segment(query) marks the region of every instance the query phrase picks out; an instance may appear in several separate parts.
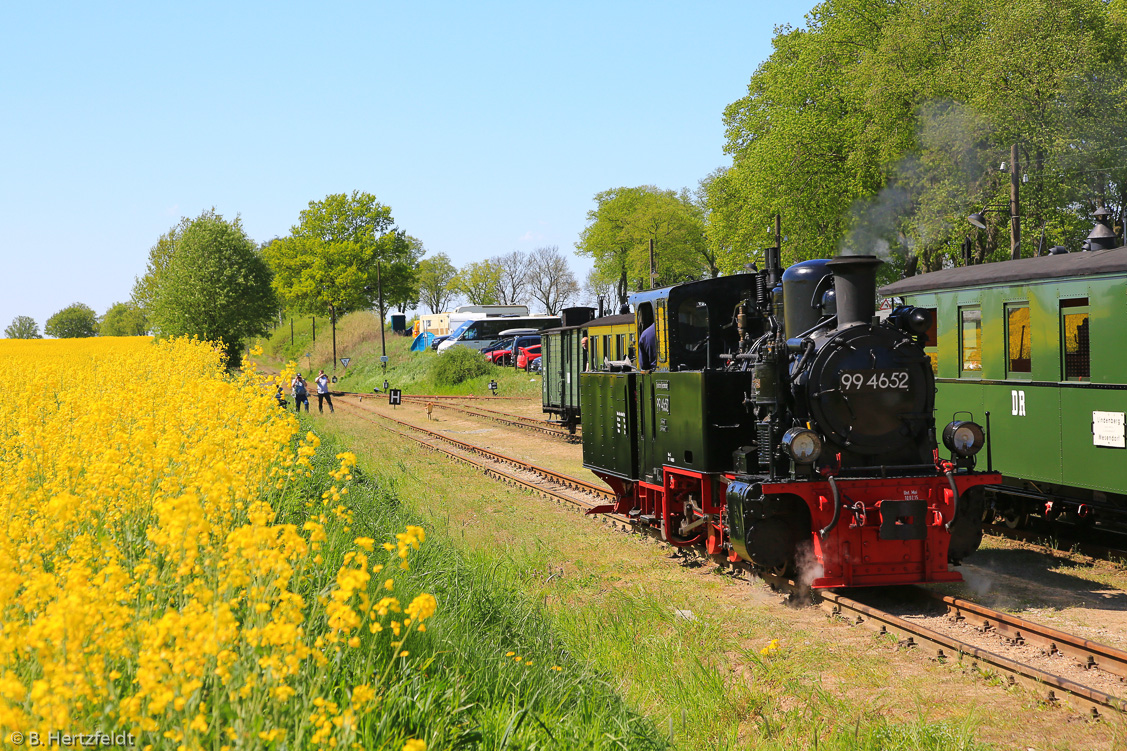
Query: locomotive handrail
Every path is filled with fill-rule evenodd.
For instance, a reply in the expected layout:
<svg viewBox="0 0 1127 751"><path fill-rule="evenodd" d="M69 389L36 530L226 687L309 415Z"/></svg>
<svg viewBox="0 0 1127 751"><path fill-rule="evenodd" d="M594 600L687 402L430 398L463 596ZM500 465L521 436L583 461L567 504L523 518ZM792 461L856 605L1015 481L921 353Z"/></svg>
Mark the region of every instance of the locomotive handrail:
<svg viewBox="0 0 1127 751"><path fill-rule="evenodd" d="M824 540L828 535L836 526L840 520L842 503L839 490L833 475L827 475L827 480L830 486L833 498L833 516L828 525L819 531L820 538Z"/></svg>
<svg viewBox="0 0 1127 751"><path fill-rule="evenodd" d="M952 509L952 514L950 519L945 525L945 529L949 532L957 516L959 500L959 492L954 477L953 470L947 469L944 473L948 480L953 494Z"/></svg>

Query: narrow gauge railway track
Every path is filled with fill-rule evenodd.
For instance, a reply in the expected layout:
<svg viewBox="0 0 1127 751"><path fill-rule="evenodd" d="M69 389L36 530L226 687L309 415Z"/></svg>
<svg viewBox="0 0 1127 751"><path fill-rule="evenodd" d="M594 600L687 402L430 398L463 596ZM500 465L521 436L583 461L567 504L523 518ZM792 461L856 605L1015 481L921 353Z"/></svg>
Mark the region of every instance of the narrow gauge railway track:
<svg viewBox="0 0 1127 751"><path fill-rule="evenodd" d="M534 400L529 397L519 397L472 395L412 395L411 398L425 399L429 401L448 400L470 400L493 401L524 401L531 402Z"/></svg>
<svg viewBox="0 0 1127 751"><path fill-rule="evenodd" d="M822 607L829 613L882 633L901 637L902 646L923 648L940 660L955 659L972 661L986 670L1006 675L1011 683L1020 683L1031 689L1052 706L1065 701L1097 718L1107 711L1127 712L1127 700L1014 660L869 606L834 591L819 591ZM1001 633L1012 634L1011 641L1028 641L1038 643L1120 676L1127 653L996 611L954 598L942 597L953 618L976 619L981 628L997 630Z"/></svg>
<svg viewBox="0 0 1127 751"><path fill-rule="evenodd" d="M432 403L437 407L492 420L514 427L535 431L571 442L577 441L579 436L557 428L547 421L524 417L500 412L483 407L453 404L446 402L432 402L428 397L410 396L404 396L403 400L418 404L425 403Z"/></svg>
<svg viewBox="0 0 1127 751"><path fill-rule="evenodd" d="M902 645L930 650L938 659L970 660L989 671L1005 674L1012 683L1024 684L1055 706L1065 701L1096 718L1108 711L1127 712L1126 700L1011 659L870 606L831 590L819 590L814 597L831 616L839 617L882 633L900 636ZM611 493L599 485L433 431L389 416L361 403L341 402L380 419L363 416L368 422L475 467L488 475L536 492L583 512L614 497ZM1103 670L1122 678L1127 677L1127 653L964 600L928 592L929 596L942 601L952 619L962 619L983 630L994 630L1014 643L1040 644L1048 652L1059 652L1091 668ZM794 581L762 573L745 563L729 564L725 559L724 564L744 573L758 575L773 586L803 596ZM618 514L599 514L615 526L625 530L655 534L655 529Z"/></svg>
<svg viewBox="0 0 1127 751"><path fill-rule="evenodd" d="M504 454L386 415L362 404L342 401L341 403L356 407L381 419L422 434L424 438L372 421L384 428L431 448L495 474L486 463L474 458L475 456L497 465L505 465L520 471L536 475L559 487L592 496L594 500L572 496L556 498L581 507L585 510L613 499L613 495L602 486ZM517 476L505 476L515 482L530 489L550 494L550 488L537 484L530 484ZM454 447L458 452L447 451L444 446L438 445L435 441ZM610 514L604 516L626 522L626 518Z"/></svg>

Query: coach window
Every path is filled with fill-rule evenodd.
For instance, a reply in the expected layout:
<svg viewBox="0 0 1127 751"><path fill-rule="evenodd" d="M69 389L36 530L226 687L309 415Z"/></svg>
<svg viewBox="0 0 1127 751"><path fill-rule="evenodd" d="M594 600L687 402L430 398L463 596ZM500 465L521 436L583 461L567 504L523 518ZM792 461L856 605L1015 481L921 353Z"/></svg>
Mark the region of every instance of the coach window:
<svg viewBox="0 0 1127 751"><path fill-rule="evenodd" d="M1062 371L1062 380L1071 381L1090 381L1090 348L1088 298L1060 300L1060 314L1061 350L1063 354Z"/></svg>
<svg viewBox="0 0 1127 751"><path fill-rule="evenodd" d="M978 306L960 308L960 341L962 357L961 362L961 375L978 378L981 374L981 312Z"/></svg>
<svg viewBox="0 0 1127 751"><path fill-rule="evenodd" d="M709 313L706 301L689 298L679 305L677 316L677 339L680 344L682 366L691 369L700 369L707 366L707 360L709 333Z"/></svg>
<svg viewBox="0 0 1127 751"><path fill-rule="evenodd" d="M1016 303L1006 305L1007 373L1010 377L1025 378L1031 374L1031 340L1030 309L1028 303Z"/></svg>
<svg viewBox="0 0 1127 751"><path fill-rule="evenodd" d="M667 368L669 364L668 331L668 319L665 299L659 299L657 302L656 323L657 345L657 366Z"/></svg>

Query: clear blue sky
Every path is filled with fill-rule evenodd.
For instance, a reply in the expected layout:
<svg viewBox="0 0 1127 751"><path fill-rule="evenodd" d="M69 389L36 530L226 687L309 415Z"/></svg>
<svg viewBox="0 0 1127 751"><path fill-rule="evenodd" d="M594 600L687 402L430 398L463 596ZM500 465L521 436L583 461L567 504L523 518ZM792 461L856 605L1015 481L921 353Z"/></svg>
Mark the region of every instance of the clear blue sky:
<svg viewBox="0 0 1127 751"><path fill-rule="evenodd" d="M112 302L128 300L134 278L144 272L149 247L178 220L213 206L227 218L239 214L256 242L287 234L302 207L331 193L366 190L390 207L399 226L422 240L430 253L446 252L457 265L505 252L554 244L571 253L598 191L620 186L692 187L724 163L722 109L745 93L749 77L769 53L774 26L801 25L814 0L772 2L373 2L355 3L4 3L0 11L0 257L3 261L0 329L18 315L32 315L42 327L50 314L78 300L103 314ZM590 262L573 259L580 279Z"/></svg>

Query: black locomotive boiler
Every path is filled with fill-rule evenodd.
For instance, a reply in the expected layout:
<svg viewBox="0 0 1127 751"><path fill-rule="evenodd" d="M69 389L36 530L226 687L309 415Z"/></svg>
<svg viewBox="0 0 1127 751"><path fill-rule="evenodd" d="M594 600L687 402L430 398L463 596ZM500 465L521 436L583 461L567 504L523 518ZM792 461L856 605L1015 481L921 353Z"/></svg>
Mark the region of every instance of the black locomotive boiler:
<svg viewBox="0 0 1127 751"><path fill-rule="evenodd" d="M627 362L581 376L584 464L613 488L617 500L591 512L616 512L660 529L663 538L677 547L703 544L709 552L777 572L802 570L813 587L957 581L962 577L948 567L976 549L981 539L982 486L1000 482L996 472L975 472L976 453L984 446L984 431L972 421L951 422L941 436L949 456L940 457L934 415L935 380L920 341L930 322L925 310L899 307L883 322L874 322L876 258L859 256L802 262L782 272L773 251L764 270L637 293L631 297L638 339L652 324L656 333L656 365L644 372Z"/></svg>

